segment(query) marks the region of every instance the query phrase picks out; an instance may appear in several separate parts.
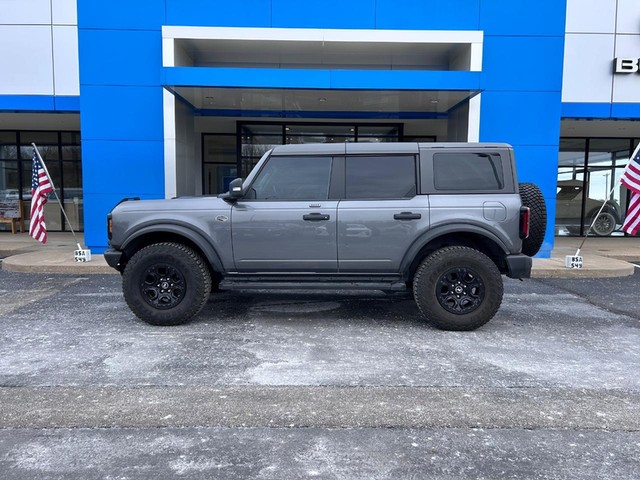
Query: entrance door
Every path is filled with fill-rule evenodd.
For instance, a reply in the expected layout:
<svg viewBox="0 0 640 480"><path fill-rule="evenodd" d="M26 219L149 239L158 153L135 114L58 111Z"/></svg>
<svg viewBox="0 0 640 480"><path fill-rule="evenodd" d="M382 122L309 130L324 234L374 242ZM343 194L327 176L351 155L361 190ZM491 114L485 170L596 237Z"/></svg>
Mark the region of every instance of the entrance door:
<svg viewBox="0 0 640 480"><path fill-rule="evenodd" d="M232 233L235 264L238 271L287 272L317 272L337 270L337 200L329 200L332 157L328 156L272 156L253 182L246 198L238 201L232 210Z"/></svg>

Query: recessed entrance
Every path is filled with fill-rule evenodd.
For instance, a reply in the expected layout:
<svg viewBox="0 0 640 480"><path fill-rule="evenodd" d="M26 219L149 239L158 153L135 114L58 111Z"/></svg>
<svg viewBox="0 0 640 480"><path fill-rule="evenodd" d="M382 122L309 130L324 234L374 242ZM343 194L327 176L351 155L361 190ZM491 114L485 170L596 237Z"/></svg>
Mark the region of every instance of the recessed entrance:
<svg viewBox="0 0 640 480"><path fill-rule="evenodd" d="M203 194L215 194L227 191L229 182L239 176L246 176L265 152L277 145L292 144L319 143L367 142L371 143L409 141L431 142L436 140L436 135L404 136L404 123L331 123L309 122L238 122L236 135L209 133L202 133L203 171Z"/></svg>

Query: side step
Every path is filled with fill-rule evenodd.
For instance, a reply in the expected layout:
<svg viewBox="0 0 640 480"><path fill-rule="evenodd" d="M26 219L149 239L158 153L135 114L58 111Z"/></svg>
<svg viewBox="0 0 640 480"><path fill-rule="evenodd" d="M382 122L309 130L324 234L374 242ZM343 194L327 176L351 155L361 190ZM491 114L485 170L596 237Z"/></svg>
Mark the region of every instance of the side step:
<svg viewBox="0 0 640 480"><path fill-rule="evenodd" d="M398 276L387 275L374 277L368 276L343 276L329 275L325 276L317 275L255 275L229 274L219 284L220 289L238 290L243 289L329 289L379 290L390 291L407 291L406 283Z"/></svg>

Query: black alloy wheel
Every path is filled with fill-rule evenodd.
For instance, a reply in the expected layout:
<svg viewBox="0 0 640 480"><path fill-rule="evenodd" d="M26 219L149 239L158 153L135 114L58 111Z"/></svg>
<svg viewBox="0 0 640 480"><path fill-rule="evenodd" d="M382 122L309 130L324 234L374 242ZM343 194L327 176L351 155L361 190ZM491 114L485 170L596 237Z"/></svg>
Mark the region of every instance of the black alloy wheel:
<svg viewBox="0 0 640 480"><path fill-rule="evenodd" d="M186 288L186 283L184 277L180 271L171 265L162 263L151 265L143 275L140 285L141 292L146 301L153 307L159 309L167 309L175 307L181 302L184 297Z"/></svg>
<svg viewBox="0 0 640 480"><path fill-rule="evenodd" d="M472 312L478 308L484 299L485 293L485 287L481 277L476 272L469 268L463 267L457 267L447 271L438 279L437 286L437 297L438 301L443 308L449 312L459 315L463 315Z"/></svg>

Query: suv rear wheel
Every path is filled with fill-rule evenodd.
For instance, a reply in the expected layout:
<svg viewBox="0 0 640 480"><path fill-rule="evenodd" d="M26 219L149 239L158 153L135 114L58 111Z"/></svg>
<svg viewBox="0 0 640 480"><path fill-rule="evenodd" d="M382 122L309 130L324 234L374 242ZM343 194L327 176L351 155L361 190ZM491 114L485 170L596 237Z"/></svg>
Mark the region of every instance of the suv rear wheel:
<svg viewBox="0 0 640 480"><path fill-rule="evenodd" d="M176 243L158 243L146 247L138 251L127 264L123 274L123 293L127 303L136 316L148 323L161 326L178 325L186 322L201 311L208 299L211 289L211 277L207 266L199 254L187 246Z"/></svg>
<svg viewBox="0 0 640 480"><path fill-rule="evenodd" d="M429 255L418 268L414 277L413 286L414 298L420 310L430 323L443 330L464 331L473 330L487 323L496 313L501 303L503 294L503 286L501 274L492 260L482 253L472 248L459 246L441 248Z"/></svg>

